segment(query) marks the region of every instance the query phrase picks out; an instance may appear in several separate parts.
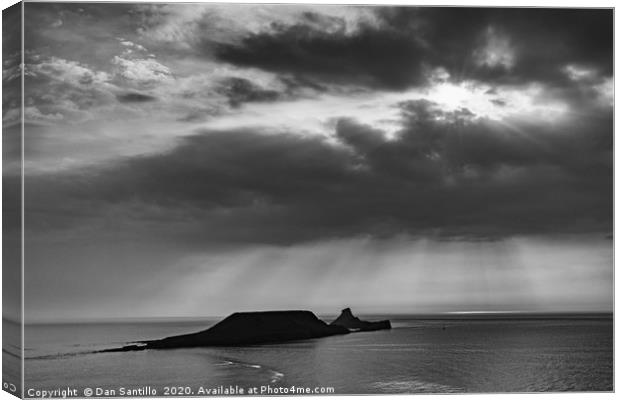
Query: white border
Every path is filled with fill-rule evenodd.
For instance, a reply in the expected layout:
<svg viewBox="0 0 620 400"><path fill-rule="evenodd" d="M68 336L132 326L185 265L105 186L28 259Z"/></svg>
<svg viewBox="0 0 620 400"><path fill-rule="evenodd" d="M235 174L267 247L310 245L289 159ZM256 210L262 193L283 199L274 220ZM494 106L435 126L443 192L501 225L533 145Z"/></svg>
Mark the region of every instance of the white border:
<svg viewBox="0 0 620 400"><path fill-rule="evenodd" d="M543 1L527 0L515 1L479 0L475 2L459 0L436 0L427 2L394 0L390 1L378 0L343 0L339 1L319 0L308 1L300 0L289 0L285 1L272 1L272 3L297 4L309 3L316 4L404 5L413 6L459 6L482 7L547 7L570 8L615 8L614 2L607 0L578 1L572 0L547 0ZM559 393L523 394L514 394L415 395L384 395L372 396L373 398L388 399L400 398L405 399L426 399L438 396L448 399L454 399L464 395L469 399L520 399L524 398L547 399L598 399L615 397L614 393ZM131 3L199 3L190 1L174 0L134 1L123 1L117 0L106 2ZM618 199L618 176L616 172L615 156L620 149L618 142L614 139L614 200ZM614 324L614 388L618 381L618 369L615 364L618 357L617 337ZM216 1L208 0L201 3L264 3L269 1L245 0L236 0ZM23 170L24 144L23 130L24 126L22 117L22 188L22 224L24 220L23 202L24 180ZM618 35L615 29L616 14L614 9L614 78L616 74L615 56L618 40ZM0 0L0 4L3 10L17 2L12 0ZM364 398L369 396L329 396L330 399L341 399ZM16 398L5 392L0 390L0 400L7 400ZM614 311L618 307L618 299L615 295L616 277L614 268ZM24 249L22 245L22 289L24 283ZM614 237L618 220L615 211L616 201L614 201ZM23 35L24 31L23 18L23 3L22 6L22 64L23 62ZM24 318L24 291L22 290L22 325ZM614 106L614 138L616 121L618 116L617 111ZM24 388L24 382L23 351L22 354L22 388ZM98 2L91 0L67 1L61 2ZM618 249L619 244L614 240L614 255ZM296 399L301 397L283 396L277 398ZM24 336L22 331L22 349L24 345ZM22 110L24 106L24 96L22 95ZM304 396L303 398L316 398L316 396ZM2 290L0 274L0 295ZM616 85L614 79L614 99ZM40 0L29 0L29 2L37 2ZM23 75L22 77L22 92L23 94ZM276 397L259 397L271 399ZM24 232L22 228L22 244ZM2 218L0 213L0 223ZM238 399L244 397L234 397ZM0 151L2 146L0 142ZM2 190L0 186L0 195Z"/></svg>

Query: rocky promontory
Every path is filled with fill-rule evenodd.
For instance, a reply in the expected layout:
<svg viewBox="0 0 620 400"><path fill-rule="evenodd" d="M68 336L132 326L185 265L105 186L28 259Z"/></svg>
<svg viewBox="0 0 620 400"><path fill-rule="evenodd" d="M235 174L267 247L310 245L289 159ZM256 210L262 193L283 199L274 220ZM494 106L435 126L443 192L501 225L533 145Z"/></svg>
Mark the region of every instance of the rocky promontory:
<svg viewBox="0 0 620 400"><path fill-rule="evenodd" d="M353 315L350 308L344 308L341 312L337 319L330 323L331 326L338 326L346 328L352 331L371 331L387 329L391 329L391 324L389 320L385 320L374 322L370 322L361 320Z"/></svg>
<svg viewBox="0 0 620 400"><path fill-rule="evenodd" d="M351 310L347 307L339 317L330 324L326 323L318 318L313 312L300 310L286 311L240 312L232 314L208 329L194 333L169 337L161 339L140 341L124 347L103 350L100 352L115 352L134 351L150 349L163 349L197 347L230 346L238 346L273 343L318 338L349 333L355 331L386 329L390 328L390 321L370 322L362 321L352 315Z"/></svg>

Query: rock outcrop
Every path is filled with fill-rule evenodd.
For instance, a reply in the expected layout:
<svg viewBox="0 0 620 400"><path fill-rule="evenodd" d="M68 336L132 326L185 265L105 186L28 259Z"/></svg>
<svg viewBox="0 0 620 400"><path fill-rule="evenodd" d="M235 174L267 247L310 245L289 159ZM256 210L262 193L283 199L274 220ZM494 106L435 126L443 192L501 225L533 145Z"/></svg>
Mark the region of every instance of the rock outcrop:
<svg viewBox="0 0 620 400"><path fill-rule="evenodd" d="M338 326L346 328L352 331L371 331L387 329L391 329L391 324L389 320L385 320L374 322L363 321L353 315L350 308L344 308L338 318L332 322L331 322L330 326Z"/></svg>
<svg viewBox="0 0 620 400"><path fill-rule="evenodd" d="M284 311L244 312L234 313L208 329L194 333L168 337L164 339L140 341L123 347L104 350L99 352L116 352L135 351L151 349L163 349L197 347L232 346L238 346L273 343L318 338L349 333L353 331L367 331L391 328L389 321L370 322L362 321L352 315L351 310L347 307L336 320L328 324L318 318L311 311Z"/></svg>
<svg viewBox="0 0 620 400"><path fill-rule="evenodd" d="M246 312L234 313L210 328L196 333L169 337L163 339L137 342L135 344L115 349L104 350L103 352L126 351L132 351L150 349L161 349L195 347L228 346L235 346L283 342L287 341L309 339L349 333L348 328L327 324L310 311L269 311L267 312Z"/></svg>

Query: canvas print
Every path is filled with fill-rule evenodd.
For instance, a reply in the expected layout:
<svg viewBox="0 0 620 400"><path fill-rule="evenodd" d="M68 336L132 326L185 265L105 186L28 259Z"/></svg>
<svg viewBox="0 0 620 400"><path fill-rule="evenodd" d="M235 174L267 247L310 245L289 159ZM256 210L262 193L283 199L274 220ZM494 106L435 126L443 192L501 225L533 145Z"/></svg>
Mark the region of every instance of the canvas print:
<svg viewBox="0 0 620 400"><path fill-rule="evenodd" d="M3 390L21 397L132 397L242 395L317 395L613 391L613 8L510 8L297 4L24 2L3 11Z"/></svg>

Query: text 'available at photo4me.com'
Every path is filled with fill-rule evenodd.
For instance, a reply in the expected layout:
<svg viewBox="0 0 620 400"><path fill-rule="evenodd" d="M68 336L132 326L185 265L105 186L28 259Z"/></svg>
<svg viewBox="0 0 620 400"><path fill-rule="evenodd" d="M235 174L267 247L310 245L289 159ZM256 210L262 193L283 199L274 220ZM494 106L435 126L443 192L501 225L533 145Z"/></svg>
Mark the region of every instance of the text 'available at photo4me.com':
<svg viewBox="0 0 620 400"><path fill-rule="evenodd" d="M235 385L221 386L172 386L157 388L151 386L110 388L94 387L88 387L81 389L73 388L69 386L60 388L44 389L27 388L25 397L32 398L52 398L115 397L143 397L166 396L231 396L254 395L306 395L335 394L335 387L319 387L289 386L275 386L269 385L246 387Z"/></svg>

